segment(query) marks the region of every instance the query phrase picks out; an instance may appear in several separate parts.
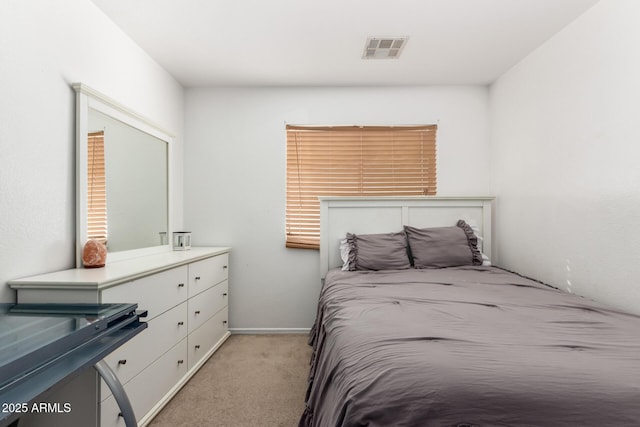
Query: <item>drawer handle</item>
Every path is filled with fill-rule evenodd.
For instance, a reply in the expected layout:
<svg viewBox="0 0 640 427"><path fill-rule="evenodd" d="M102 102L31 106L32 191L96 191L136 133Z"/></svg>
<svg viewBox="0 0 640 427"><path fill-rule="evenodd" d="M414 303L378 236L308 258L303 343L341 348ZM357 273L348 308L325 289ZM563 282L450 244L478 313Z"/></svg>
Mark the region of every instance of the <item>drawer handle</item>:
<svg viewBox="0 0 640 427"><path fill-rule="evenodd" d="M179 364L183 364L184 362L185 361L181 359L176 362Z"/></svg>
<svg viewBox="0 0 640 427"><path fill-rule="evenodd" d="M195 349L200 349L200 345L195 345Z"/></svg>
<svg viewBox="0 0 640 427"><path fill-rule="evenodd" d="M180 288L184 287L185 286L184 283L179 283L178 286Z"/></svg>
<svg viewBox="0 0 640 427"><path fill-rule="evenodd" d="M118 363L120 365L124 365L128 362L127 361L126 359L121 359L123 360L119 360Z"/></svg>
<svg viewBox="0 0 640 427"><path fill-rule="evenodd" d="M226 269L229 267L226 265L225 265L221 268Z"/></svg>
<svg viewBox="0 0 640 427"><path fill-rule="evenodd" d="M201 277L200 276L196 276L195 279L197 281L201 279Z"/></svg>
<svg viewBox="0 0 640 427"><path fill-rule="evenodd" d="M179 321L178 324L178 326L180 326L184 325L184 322L183 321Z"/></svg>
<svg viewBox="0 0 640 427"><path fill-rule="evenodd" d="M195 311L195 315L196 315L200 314L200 310L196 310L198 311Z"/></svg>
<svg viewBox="0 0 640 427"><path fill-rule="evenodd" d="M225 325L228 323L227 320L225 320L222 322L224 326Z"/></svg>
<svg viewBox="0 0 640 427"><path fill-rule="evenodd" d="M226 297L228 294L226 292L221 295L224 297Z"/></svg>

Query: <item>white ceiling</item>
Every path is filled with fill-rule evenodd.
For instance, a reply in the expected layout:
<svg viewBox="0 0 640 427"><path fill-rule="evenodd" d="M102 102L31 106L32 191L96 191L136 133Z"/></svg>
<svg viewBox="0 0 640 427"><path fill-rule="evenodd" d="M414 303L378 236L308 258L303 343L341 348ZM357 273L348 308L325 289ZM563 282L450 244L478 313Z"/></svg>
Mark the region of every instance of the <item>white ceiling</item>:
<svg viewBox="0 0 640 427"><path fill-rule="evenodd" d="M339 86L489 84L599 0L229 0L91 0L185 87L212 86ZM408 36L408 41L399 60L361 59L366 38Z"/></svg>

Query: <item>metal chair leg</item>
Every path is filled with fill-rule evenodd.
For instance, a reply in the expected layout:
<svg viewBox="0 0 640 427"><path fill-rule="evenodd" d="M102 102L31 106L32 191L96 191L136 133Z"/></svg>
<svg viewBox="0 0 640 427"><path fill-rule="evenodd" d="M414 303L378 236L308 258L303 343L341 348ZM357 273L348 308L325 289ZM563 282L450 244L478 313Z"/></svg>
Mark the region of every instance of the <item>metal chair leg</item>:
<svg viewBox="0 0 640 427"><path fill-rule="evenodd" d="M113 371L103 359L94 365L94 367L99 374L104 380L110 389L120 409L120 414L124 419L126 427L137 427L137 423L135 417L133 409L124 389L122 385Z"/></svg>

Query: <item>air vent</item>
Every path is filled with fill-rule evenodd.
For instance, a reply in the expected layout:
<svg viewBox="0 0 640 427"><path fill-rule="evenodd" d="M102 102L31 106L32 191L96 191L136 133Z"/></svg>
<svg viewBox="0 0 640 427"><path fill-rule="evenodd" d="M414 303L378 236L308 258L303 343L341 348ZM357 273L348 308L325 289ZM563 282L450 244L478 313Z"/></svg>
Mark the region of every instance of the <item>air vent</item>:
<svg viewBox="0 0 640 427"><path fill-rule="evenodd" d="M363 56L363 59L397 59L406 44L408 37L377 37L375 38L371 37L366 40Z"/></svg>

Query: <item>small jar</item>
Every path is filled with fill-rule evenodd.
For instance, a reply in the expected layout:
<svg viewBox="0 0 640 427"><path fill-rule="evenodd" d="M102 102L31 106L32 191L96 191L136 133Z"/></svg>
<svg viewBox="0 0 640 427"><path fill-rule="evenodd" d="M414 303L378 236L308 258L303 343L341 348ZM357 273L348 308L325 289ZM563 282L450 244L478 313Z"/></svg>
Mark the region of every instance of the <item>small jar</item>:
<svg viewBox="0 0 640 427"><path fill-rule="evenodd" d="M191 247L191 232L179 231L181 232L173 232L173 250L189 250Z"/></svg>

